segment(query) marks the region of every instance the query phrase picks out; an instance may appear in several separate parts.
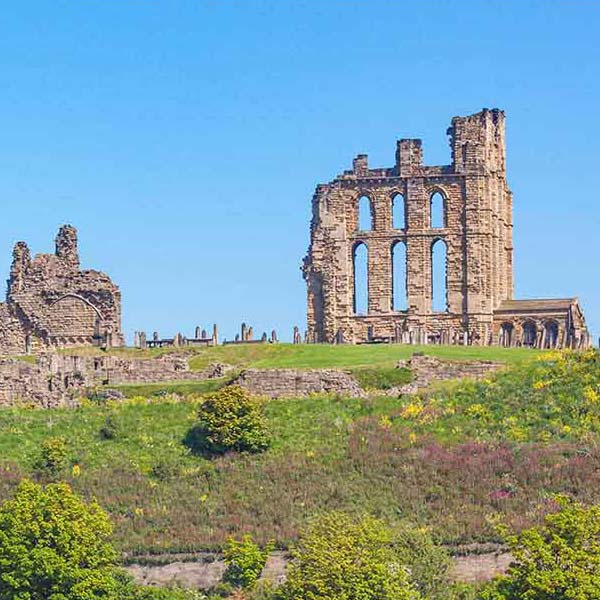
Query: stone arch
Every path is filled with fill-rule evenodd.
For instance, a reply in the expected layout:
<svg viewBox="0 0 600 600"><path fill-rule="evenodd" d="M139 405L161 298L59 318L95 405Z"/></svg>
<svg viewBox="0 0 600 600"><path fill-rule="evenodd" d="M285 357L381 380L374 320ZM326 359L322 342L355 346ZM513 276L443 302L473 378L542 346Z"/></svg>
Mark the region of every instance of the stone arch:
<svg viewBox="0 0 600 600"><path fill-rule="evenodd" d="M499 344L504 347L509 347L513 344L514 338L514 332L515 330L513 322L502 322L500 329Z"/></svg>
<svg viewBox="0 0 600 600"><path fill-rule="evenodd" d="M391 197L392 229L407 229L407 221L406 200L404 195L399 192L394 192Z"/></svg>
<svg viewBox="0 0 600 600"><path fill-rule="evenodd" d="M353 276L353 310L355 315L363 315L368 313L369 299L369 280L368 257L368 247L366 243L359 241L354 244L352 254Z"/></svg>
<svg viewBox="0 0 600 600"><path fill-rule="evenodd" d="M104 319L98 308L87 299L75 293L68 293L63 295L50 304L48 316L51 335L57 337L91 338L97 336Z"/></svg>
<svg viewBox="0 0 600 600"><path fill-rule="evenodd" d="M429 199L429 226L434 229L445 228L447 224L447 195L439 188L435 188L430 192Z"/></svg>
<svg viewBox="0 0 600 600"><path fill-rule="evenodd" d="M448 308L447 261L447 242L442 238L436 238L431 245L431 308L432 312L447 312Z"/></svg>
<svg viewBox="0 0 600 600"><path fill-rule="evenodd" d="M543 325L544 329L544 348L549 349L555 348L558 344L559 330L559 325L557 321L553 319L546 320Z"/></svg>
<svg viewBox="0 0 600 600"><path fill-rule="evenodd" d="M373 202L370 196L361 193L357 200L357 227L358 231L369 231L373 230L374 218Z"/></svg>
<svg viewBox="0 0 600 600"><path fill-rule="evenodd" d="M77 299L86 304L94 310L97 314L100 319L103 319L102 315L97 307L92 303L81 295L74 293L66 293L51 303L50 306L53 306L58 303L67 298L73 298Z"/></svg>
<svg viewBox="0 0 600 600"><path fill-rule="evenodd" d="M391 309L394 311L404 311L408 309L407 286L407 251L405 241L399 240L393 243L391 247L391 256L392 288Z"/></svg>
<svg viewBox="0 0 600 600"><path fill-rule="evenodd" d="M534 320L528 319L523 323L522 328L523 332L522 339L522 345L529 347L535 347L537 344L537 340L538 328L536 323Z"/></svg>

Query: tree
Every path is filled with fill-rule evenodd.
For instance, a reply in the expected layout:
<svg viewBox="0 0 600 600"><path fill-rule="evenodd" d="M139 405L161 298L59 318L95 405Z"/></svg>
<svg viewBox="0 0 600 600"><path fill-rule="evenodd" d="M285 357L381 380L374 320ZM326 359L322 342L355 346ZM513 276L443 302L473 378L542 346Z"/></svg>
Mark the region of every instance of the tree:
<svg viewBox="0 0 600 600"><path fill-rule="evenodd" d="M202 404L198 413L199 421L187 434L184 442L194 452L199 454L218 455L228 451L249 452L259 452L269 447L270 439L266 419L263 413L262 403L259 399L251 397L247 391L239 386L228 386L208 396Z"/></svg>
<svg viewBox="0 0 600 600"><path fill-rule="evenodd" d="M595 600L600 598L600 506L588 508L564 497L556 498L559 510L547 515L542 526L528 529L518 534L507 535L507 542L514 559L506 574L491 585L483 594L484 600Z"/></svg>
<svg viewBox="0 0 600 600"><path fill-rule="evenodd" d="M228 540L223 555L227 568L224 575L224 581L236 587L247 589L251 589L257 582L266 564L268 558L273 548L273 544L268 544L263 550L253 541L251 536L247 534L239 541L232 538Z"/></svg>
<svg viewBox="0 0 600 600"><path fill-rule="evenodd" d="M323 516L314 521L301 536L298 546L293 552L293 559L288 569L288 576L278 595L281 600L416 600L421 596L410 582L408 570L394 549L392 532L380 521L371 517L365 517L356 522L347 515L335 512Z"/></svg>
<svg viewBox="0 0 600 600"><path fill-rule="evenodd" d="M423 596L429 600L447 599L452 585L450 578L451 561L446 549L435 544L427 530L416 527L409 523L403 522L393 528L392 537L392 545L399 562L407 567L410 579L415 587Z"/></svg>
<svg viewBox="0 0 600 600"><path fill-rule="evenodd" d="M112 527L106 515L96 502L87 504L75 494L67 484L50 484L45 489L35 483L25 480L19 486L13 499L5 502L0 508L0 600L90 600L100 598L111 600L120 598L123 581L115 567L116 554L108 540L112 532Z"/></svg>

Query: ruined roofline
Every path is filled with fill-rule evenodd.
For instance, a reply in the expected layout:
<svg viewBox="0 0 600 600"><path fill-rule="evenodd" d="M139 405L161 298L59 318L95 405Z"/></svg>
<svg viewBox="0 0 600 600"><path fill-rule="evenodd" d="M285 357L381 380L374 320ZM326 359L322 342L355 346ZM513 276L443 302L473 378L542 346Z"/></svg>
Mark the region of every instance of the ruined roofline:
<svg viewBox="0 0 600 600"><path fill-rule="evenodd" d="M505 112L499 108L485 109L467 116L454 116L446 133L449 137L451 163L442 165L423 165L422 138L399 138L396 143L396 164L392 167L382 167L370 168L368 164L368 154L362 153L355 156L352 163L352 169L345 170L328 183L318 184L317 189L356 179L383 179L422 176L438 177L447 175L454 176L465 173L465 163L473 158L479 148L490 144L487 130L492 129L492 135L502 148L504 144L504 134ZM504 156L502 151L496 159L498 163L496 169L504 170ZM486 153L482 152L478 157L480 163L488 163Z"/></svg>

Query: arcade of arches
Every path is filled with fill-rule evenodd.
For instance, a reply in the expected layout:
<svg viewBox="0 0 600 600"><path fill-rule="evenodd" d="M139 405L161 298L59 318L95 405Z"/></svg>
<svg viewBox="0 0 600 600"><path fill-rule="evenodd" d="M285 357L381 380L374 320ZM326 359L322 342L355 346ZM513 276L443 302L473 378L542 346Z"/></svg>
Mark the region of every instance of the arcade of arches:
<svg viewBox="0 0 600 600"><path fill-rule="evenodd" d="M486 109L471 116L453 118L449 129L452 163L444 166L423 166L421 140L407 139L397 141L395 166L388 168L369 168L367 155L357 155L351 168L329 183L317 186L312 202L311 243L302 268L307 285L308 338L314 342L368 342L443 343L541 347L584 347L590 344L583 314L577 298L530 300L513 300L512 196L505 178L505 117L503 111Z"/></svg>

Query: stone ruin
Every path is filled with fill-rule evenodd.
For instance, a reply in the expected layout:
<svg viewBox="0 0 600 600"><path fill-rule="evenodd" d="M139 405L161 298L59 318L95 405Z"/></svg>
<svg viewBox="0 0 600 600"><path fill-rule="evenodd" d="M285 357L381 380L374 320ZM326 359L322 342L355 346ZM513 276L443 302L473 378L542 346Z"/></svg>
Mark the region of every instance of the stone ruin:
<svg viewBox="0 0 600 600"><path fill-rule="evenodd" d="M248 326L244 321L240 328L240 333L236 334L233 340L224 340L223 345L240 344L262 344L270 343L272 344L279 342L276 330L272 330L269 337L266 332L263 332L260 338L255 338L254 334L254 330L252 326Z"/></svg>
<svg viewBox="0 0 600 600"><path fill-rule="evenodd" d="M189 338L178 332L171 338L162 338L157 331L154 331L150 340L145 331L136 331L134 334L134 347L140 349L170 347L205 347L218 345L219 341L218 325L214 324L212 330L212 334L209 336L206 330L196 326L193 337Z"/></svg>
<svg viewBox="0 0 600 600"><path fill-rule="evenodd" d="M52 348L65 348L79 346L96 346L105 348L124 345L121 327L121 295L119 289L106 274L98 271L80 269L76 229L70 225L63 225L57 234L55 254L38 254L32 260L27 243L18 241L14 248L6 301L0 304L0 353L7 355L29 354Z"/></svg>
<svg viewBox="0 0 600 600"><path fill-rule="evenodd" d="M311 242L302 267L307 286L308 337L311 342L341 343L394 342L425 344L429 343L574 348L589 347L590 339L578 298L513 300L512 196L506 181L505 146L505 112L485 109L474 115L453 118L449 130L452 164L441 166L424 166L420 139L402 139L397 142L395 166L387 168L369 168L367 155L357 155L351 168L329 183L317 186L312 202ZM443 289L436 294L445 298L445 307L433 306L435 277L434 256L439 253L445 266ZM358 294L361 272L357 270L357 255L366 256L367 309L359 309Z"/></svg>

